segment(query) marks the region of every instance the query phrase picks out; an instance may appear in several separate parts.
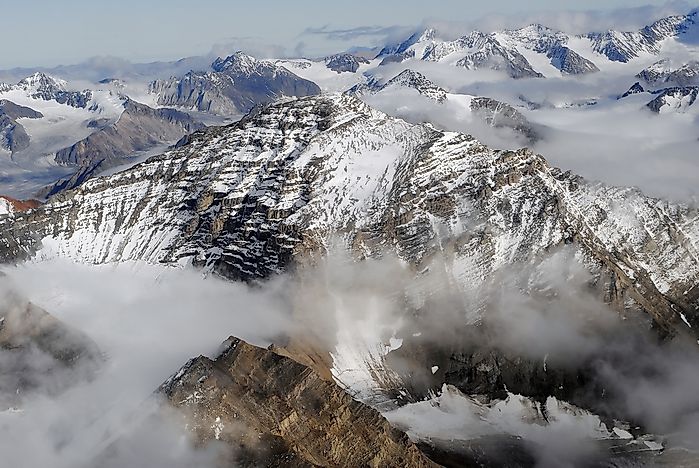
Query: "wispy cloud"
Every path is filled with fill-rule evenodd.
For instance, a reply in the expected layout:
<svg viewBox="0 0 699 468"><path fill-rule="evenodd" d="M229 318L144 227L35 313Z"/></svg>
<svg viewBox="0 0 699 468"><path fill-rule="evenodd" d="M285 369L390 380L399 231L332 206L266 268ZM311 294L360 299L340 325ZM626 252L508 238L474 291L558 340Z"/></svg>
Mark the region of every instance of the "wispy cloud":
<svg viewBox="0 0 699 468"><path fill-rule="evenodd" d="M361 38L374 37L379 37L383 38L395 35L398 32L404 32L410 29L400 26L363 26L351 28L333 28L328 25L320 27L310 27L305 29L301 35L320 35L330 40L345 41L353 41Z"/></svg>

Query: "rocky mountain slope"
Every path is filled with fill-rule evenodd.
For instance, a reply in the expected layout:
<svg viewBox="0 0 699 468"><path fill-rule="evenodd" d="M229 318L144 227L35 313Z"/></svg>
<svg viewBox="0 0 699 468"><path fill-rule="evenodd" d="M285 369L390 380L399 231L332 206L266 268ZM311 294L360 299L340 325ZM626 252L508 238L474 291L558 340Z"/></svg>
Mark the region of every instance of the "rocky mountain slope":
<svg viewBox="0 0 699 468"><path fill-rule="evenodd" d="M447 91L433 83L422 74L411 69L407 69L382 84L375 81L370 81L367 83L358 84L347 91L349 95L360 96L366 93L376 94L392 88L405 88L414 89L420 94L439 103L444 102L447 98Z"/></svg>
<svg viewBox="0 0 699 468"><path fill-rule="evenodd" d="M20 106L3 98L0 102L0 149L4 149L13 153L27 148L30 143L30 138L23 126L16 119L24 118L35 119L43 117L43 114L25 106Z"/></svg>
<svg viewBox="0 0 699 468"><path fill-rule="evenodd" d="M347 94L365 99L372 96L376 96L380 99L384 97L390 102L397 101L400 108L409 109L413 103L402 97L399 93L409 90L414 90L422 96L438 104L446 105L442 111L447 114L455 111L455 107L446 107L453 104L458 110L466 110L478 121L484 123L489 127L502 128L507 128L525 137L527 143L534 144L539 138L539 133L531 123L519 111L509 104L487 97L479 97L461 94L449 93L443 88L438 86L422 74L411 69L407 69L384 83L374 80L356 85L347 91Z"/></svg>
<svg viewBox="0 0 699 468"><path fill-rule="evenodd" d="M342 53L329 56L324 59L327 68L337 73L349 72L353 73L357 72L361 64L368 64L370 60L348 53Z"/></svg>
<svg viewBox="0 0 699 468"><path fill-rule="evenodd" d="M378 412L356 401L331 381L324 380L310 369L288 358L248 344L232 337L225 343L223 352L214 360L202 356L189 362L158 390L172 405L181 409L191 430L204 442L218 440L226 442L231 449L229 462L241 466L342 466L350 462L358 466L413 467L438 466L425 457L405 435L392 427Z"/></svg>
<svg viewBox="0 0 699 468"><path fill-rule="evenodd" d="M211 71L201 72L191 71L181 78L153 81L149 87L150 92L155 95L156 102L161 105L177 107L223 115L239 115L248 111L256 105L284 96L306 96L321 93L317 85L296 75L285 68L277 66L272 63L258 60L241 52L237 53L225 58L219 58L211 64Z"/></svg>
<svg viewBox="0 0 699 468"><path fill-rule="evenodd" d="M116 122L100 129L85 139L68 148L56 152L56 161L62 164L84 165L101 160L122 158L151 148L157 145L178 140L186 134L203 127L201 124L196 123L192 117L186 113L167 108L153 109L145 105L127 98L123 103L124 111ZM99 121L94 125L99 127Z"/></svg>
<svg viewBox="0 0 699 468"><path fill-rule="evenodd" d="M25 106L21 106L14 103L5 99L0 100L0 112L11 119L16 120L22 118L37 119L43 117L42 113Z"/></svg>
<svg viewBox="0 0 699 468"><path fill-rule="evenodd" d="M540 137L537 130L534 127L519 111L510 105L494 99L485 97L475 97L471 100L470 107L474 114L483 120L490 126L498 128L509 128L520 134L524 135L530 144L535 143Z"/></svg>
<svg viewBox="0 0 699 468"><path fill-rule="evenodd" d="M662 89L655 92L657 96L647 104L647 107L656 113L679 112L687 112L691 106L695 103L699 92L699 86L689 86L685 87L674 87Z"/></svg>
<svg viewBox="0 0 699 468"><path fill-rule="evenodd" d="M696 109L693 105L696 101L699 91L699 86L670 87L657 89L646 89L638 81L623 94L618 98L621 99L638 94L645 94L652 98L645 106L656 114L679 113L685 113L693 111Z"/></svg>
<svg viewBox="0 0 699 468"><path fill-rule="evenodd" d="M648 85L652 87L665 87L672 86L683 87L695 85L699 85L699 61L690 61L677 67L673 67L670 59L663 59L646 68L637 74L636 77L642 80Z"/></svg>
<svg viewBox="0 0 699 468"><path fill-rule="evenodd" d="M0 84L0 91L4 92L13 91L20 91L24 92L33 99L39 99L47 101L54 101L74 107L83 108L87 107L93 96L91 90L77 91L68 89L67 82L53 77L42 72L36 72L30 76L26 77L14 85Z"/></svg>
<svg viewBox="0 0 699 468"><path fill-rule="evenodd" d="M603 33L591 33L583 36L591 41L593 51L606 56L609 60L617 62L628 62L644 53L654 55L659 53L662 42L666 39L676 37L681 37L691 31L696 26L698 14L696 10L687 15L671 16L656 21L638 31L628 32L610 30Z"/></svg>
<svg viewBox="0 0 699 468"><path fill-rule="evenodd" d="M528 151L493 151L467 135L439 131L389 117L346 95L279 101L231 126L194 133L182 146L117 175L89 182L83 187L2 226L2 256L6 261L30 255L42 245L54 254L92 263L137 260L152 262L189 262L229 278L247 280L266 277L289 266L295 258L324 246L332 236L341 235L349 247L368 256L389 246L419 270L438 253L450 252L445 261L455 284L472 286L506 265L522 261L566 242L574 242L592 263L612 270L626 297L640 303L669 334L689 329L680 316L697 325L697 213L685 207L645 197L637 191L594 184L549 166L543 158Z"/></svg>
<svg viewBox="0 0 699 468"><path fill-rule="evenodd" d="M40 191L39 195L45 198L52 196L61 191L74 188L105 170L122 164L135 155L163 144L172 144L187 134L203 127L188 114L174 109L164 108L155 109L127 98L123 103L124 111L116 122L111 124L107 121L105 126L99 129L86 138L56 153L55 160L60 164L79 166L78 170L70 178L62 179ZM99 122L95 121L98 127Z"/></svg>

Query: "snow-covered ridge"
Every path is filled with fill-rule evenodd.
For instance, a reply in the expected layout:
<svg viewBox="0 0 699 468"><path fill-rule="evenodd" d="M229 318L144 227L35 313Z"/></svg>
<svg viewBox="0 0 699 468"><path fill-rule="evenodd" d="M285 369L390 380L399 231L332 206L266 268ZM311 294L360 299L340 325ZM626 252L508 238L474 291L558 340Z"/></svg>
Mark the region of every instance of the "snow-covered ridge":
<svg viewBox="0 0 699 468"><path fill-rule="evenodd" d="M92 91L88 90L78 91L69 89L66 81L51 76L41 72L37 72L21 80L15 85L8 85L0 86L0 91L4 92L17 91L22 91L29 97L36 99L41 99L47 101L54 101L74 107L83 108L87 107L92 99Z"/></svg>
<svg viewBox="0 0 699 468"><path fill-rule="evenodd" d="M349 95L360 96L366 93L371 93L375 94L385 90L389 91L393 88L403 88L414 89L420 94L439 103L444 102L447 98L447 91L435 84L420 73L410 69L407 69L382 84L372 80L367 83L363 83L356 85L347 91Z"/></svg>
<svg viewBox="0 0 699 468"><path fill-rule="evenodd" d="M665 58L654 63L637 74L636 77L642 80L648 85L656 87L661 86L669 86L673 85L682 87L686 86L699 85L699 60L692 60L685 63L674 64L672 60Z"/></svg>
<svg viewBox="0 0 699 468"><path fill-rule="evenodd" d="M350 250L376 256L388 248L420 270L442 252L450 281L465 290L479 288L499 269L540 255L565 242L573 242L592 265L613 271L629 300L638 302L667 330L683 326L678 310L697 325L699 218L694 210L645 197L637 191L594 184L549 166L542 158L528 151L494 151L467 135L440 131L387 116L344 94L278 101L236 124L193 134L187 144L116 175L95 180L35 211L31 217L17 216L14 225L0 224L0 252L5 260L32 253L37 233L44 238L41 255L60 255L91 264L137 260L172 263L189 262L227 277L249 280L281 271L296 258L325 248L330 239L340 236Z"/></svg>
<svg viewBox="0 0 699 468"><path fill-rule="evenodd" d="M627 63L641 57L649 57L659 55L667 41L681 44L685 37L691 37L696 31L697 11L687 15L673 16L661 19L637 31L621 31L611 30L578 35L557 31L540 24L532 24L519 29L490 32L472 31L454 40L441 39L440 32L430 29L415 33L400 43L384 47L378 56L384 58L384 63L408 60L418 60L438 62L474 69L483 68L503 71L512 78L570 75L593 73L609 63Z"/></svg>

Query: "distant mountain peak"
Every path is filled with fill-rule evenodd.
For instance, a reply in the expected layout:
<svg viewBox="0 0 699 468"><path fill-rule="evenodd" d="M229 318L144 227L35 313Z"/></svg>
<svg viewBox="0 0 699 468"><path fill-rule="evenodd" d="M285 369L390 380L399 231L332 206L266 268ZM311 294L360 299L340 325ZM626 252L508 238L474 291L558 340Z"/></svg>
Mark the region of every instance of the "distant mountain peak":
<svg viewBox="0 0 699 468"><path fill-rule="evenodd" d="M652 87L667 87L668 85L684 87L685 86L694 86L699 85L699 61L695 60L690 60L686 62L674 63L670 58L664 58L654 63L637 74L636 77L642 80Z"/></svg>
<svg viewBox="0 0 699 468"><path fill-rule="evenodd" d="M361 96L367 94L376 94L388 88L401 88L412 89L416 91L420 94L439 103L443 103L447 98L447 94L446 90L438 86L422 74L411 69L406 69L383 84L376 80L370 80L369 82L356 85L347 91L346 94L354 96Z"/></svg>
<svg viewBox="0 0 699 468"><path fill-rule="evenodd" d="M283 96L306 96L320 93L320 88L314 83L298 76L287 69L265 60L259 60L241 51L224 58L219 57L211 65L212 71L206 72L191 71L181 77L174 77L168 80L155 80L149 84L149 92L156 95L157 104L164 106L171 106L211 113L226 116L233 116L247 112L257 105L271 101Z"/></svg>
<svg viewBox="0 0 699 468"><path fill-rule="evenodd" d="M218 57L212 64L211 67L215 72L223 73L221 72L232 72L244 74L250 74L258 67L260 62L253 57L241 51L238 51L233 54L225 58Z"/></svg>
<svg viewBox="0 0 699 468"><path fill-rule="evenodd" d="M347 72L355 73L359 69L360 65L369 63L370 62L366 59L350 53L340 53L325 57L325 63L327 68L338 73Z"/></svg>
<svg viewBox="0 0 699 468"><path fill-rule="evenodd" d="M75 107L84 108L88 105L92 98L92 93L90 90L78 91L69 90L67 82L42 72L37 72L19 81L16 85L10 86L0 86L0 91L20 90L26 92L29 97L49 101L54 100L62 104L66 104Z"/></svg>
<svg viewBox="0 0 699 468"><path fill-rule="evenodd" d="M395 86L401 86L415 89L421 94L434 100L440 103L443 102L447 99L447 94L445 90L435 84L422 74L410 69L405 70L388 81L384 87Z"/></svg>
<svg viewBox="0 0 699 468"><path fill-rule="evenodd" d="M428 28L423 31L422 32L417 40L419 42L434 40L436 36L436 30L433 28Z"/></svg>
<svg viewBox="0 0 699 468"><path fill-rule="evenodd" d="M37 72L19 81L17 85L22 89L36 91L65 91L67 86L67 82L53 77L43 72Z"/></svg>

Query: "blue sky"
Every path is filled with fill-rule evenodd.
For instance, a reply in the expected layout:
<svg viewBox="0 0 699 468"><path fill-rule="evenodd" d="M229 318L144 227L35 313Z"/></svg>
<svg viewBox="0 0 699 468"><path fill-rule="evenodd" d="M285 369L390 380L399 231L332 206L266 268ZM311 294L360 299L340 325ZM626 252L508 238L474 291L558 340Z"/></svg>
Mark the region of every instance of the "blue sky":
<svg viewBox="0 0 699 468"><path fill-rule="evenodd" d="M416 26L427 20L469 22L488 15L492 19L505 14L509 19L548 16L579 27L585 24L585 15L573 13L582 9L608 11L614 9L652 5L656 8L632 10L636 16L659 10L658 6L665 5L663 10L682 11L688 4L680 1L669 5L661 1L603 0L572 1L568 0L531 0L525 3L514 0L465 1L451 0L388 0L355 0L344 2L325 0L258 0L254 1L220 0L23 0L2 3L4 46L0 61L0 68L23 66L49 66L79 62L89 57L103 55L122 57L133 61L170 60L185 56L206 54L218 43L221 50L233 48L252 49L256 52L272 54L297 52L309 56L320 55L344 49L354 44L369 45L384 41L386 34L398 32L394 29L382 29L389 26ZM340 41L337 35L322 32L347 30L351 41ZM370 26L368 35L353 30L361 26ZM629 15L621 14L616 17L623 21ZM594 17L588 23L595 24Z"/></svg>

